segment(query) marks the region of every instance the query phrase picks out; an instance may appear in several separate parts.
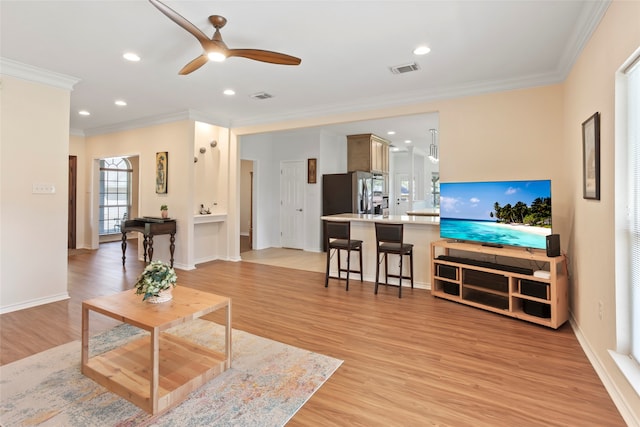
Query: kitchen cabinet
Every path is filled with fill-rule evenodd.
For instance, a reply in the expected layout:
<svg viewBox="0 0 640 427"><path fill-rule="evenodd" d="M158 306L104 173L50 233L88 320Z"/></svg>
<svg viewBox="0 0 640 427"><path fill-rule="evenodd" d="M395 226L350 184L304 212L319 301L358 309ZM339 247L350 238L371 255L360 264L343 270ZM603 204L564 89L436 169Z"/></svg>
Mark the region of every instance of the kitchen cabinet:
<svg viewBox="0 0 640 427"><path fill-rule="evenodd" d="M389 170L389 146L390 142L373 134L360 134L356 135L347 135L348 166L348 171L364 171L382 174L388 174Z"/></svg>

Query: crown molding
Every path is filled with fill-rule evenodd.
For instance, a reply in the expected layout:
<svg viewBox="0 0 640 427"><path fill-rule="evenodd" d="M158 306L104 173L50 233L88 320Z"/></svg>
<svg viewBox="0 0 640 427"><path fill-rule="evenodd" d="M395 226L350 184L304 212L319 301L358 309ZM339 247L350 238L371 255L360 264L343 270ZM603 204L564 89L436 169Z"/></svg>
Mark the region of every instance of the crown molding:
<svg viewBox="0 0 640 427"><path fill-rule="evenodd" d="M294 112L277 115L264 115L232 120L230 124L232 128L238 128L265 125L279 122L301 120L333 115L356 113L370 110L403 107L446 99L452 99L498 92L530 88L561 83L563 79L559 73L553 72L505 80L474 82L466 84L419 91L406 92L392 96L387 96L364 98L359 98L356 102L345 104L337 104L320 106L309 109L300 109Z"/></svg>
<svg viewBox="0 0 640 427"><path fill-rule="evenodd" d="M565 80L582 51L604 16L611 3L611 0L586 2L575 26L570 39L566 46L557 68L559 75Z"/></svg>
<svg viewBox="0 0 640 427"><path fill-rule="evenodd" d="M83 132L84 136L91 136L107 134L146 127L169 123L186 120L190 120L207 123L212 125L224 127L229 127L228 121L216 118L211 115L195 110L185 110L151 117L147 117L119 123L88 129Z"/></svg>
<svg viewBox="0 0 640 427"><path fill-rule="evenodd" d="M79 82L81 79L47 70L2 57L0 57L0 74L6 75L20 79L72 91L75 84Z"/></svg>

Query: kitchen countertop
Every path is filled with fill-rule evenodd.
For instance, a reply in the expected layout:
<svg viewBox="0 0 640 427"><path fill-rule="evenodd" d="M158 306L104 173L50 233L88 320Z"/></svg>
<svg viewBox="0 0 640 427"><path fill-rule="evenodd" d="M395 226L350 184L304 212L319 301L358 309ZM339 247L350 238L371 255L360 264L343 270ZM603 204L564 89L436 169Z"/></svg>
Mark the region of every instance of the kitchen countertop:
<svg viewBox="0 0 640 427"><path fill-rule="evenodd" d="M344 213L334 215L322 216L321 219L326 220L336 220L366 222L382 222L397 223L423 225L439 225L440 223L439 216L421 216L399 215L390 215L386 218L381 215L365 214L354 214Z"/></svg>
<svg viewBox="0 0 640 427"><path fill-rule="evenodd" d="M440 214L440 210L436 208L428 208L424 209L420 209L412 211L408 211L406 215L417 216L439 216Z"/></svg>

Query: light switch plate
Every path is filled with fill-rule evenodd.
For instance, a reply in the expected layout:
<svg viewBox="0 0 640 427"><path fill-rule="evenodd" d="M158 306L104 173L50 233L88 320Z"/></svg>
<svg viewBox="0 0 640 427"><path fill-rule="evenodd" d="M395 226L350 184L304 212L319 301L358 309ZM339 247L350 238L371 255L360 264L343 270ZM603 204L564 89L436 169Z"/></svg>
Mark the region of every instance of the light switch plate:
<svg viewBox="0 0 640 427"><path fill-rule="evenodd" d="M35 194L55 194L55 185L50 183L34 183L32 186L32 193Z"/></svg>

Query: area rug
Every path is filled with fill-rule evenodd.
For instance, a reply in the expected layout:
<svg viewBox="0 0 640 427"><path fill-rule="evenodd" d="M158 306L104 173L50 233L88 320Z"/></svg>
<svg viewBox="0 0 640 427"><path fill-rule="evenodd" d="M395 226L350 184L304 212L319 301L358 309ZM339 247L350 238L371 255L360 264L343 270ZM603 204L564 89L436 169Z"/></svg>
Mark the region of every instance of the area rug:
<svg viewBox="0 0 640 427"><path fill-rule="evenodd" d="M233 329L232 335L232 367L190 394L181 404L159 415L152 416L81 374L80 369L81 342L75 341L0 367L0 423L3 427L24 426L119 426L283 426L339 367L343 361ZM173 334L185 337L221 352L224 348L224 326L198 319L168 330ZM123 324L90 339L91 355L98 354L139 337L145 332L131 326Z"/></svg>

